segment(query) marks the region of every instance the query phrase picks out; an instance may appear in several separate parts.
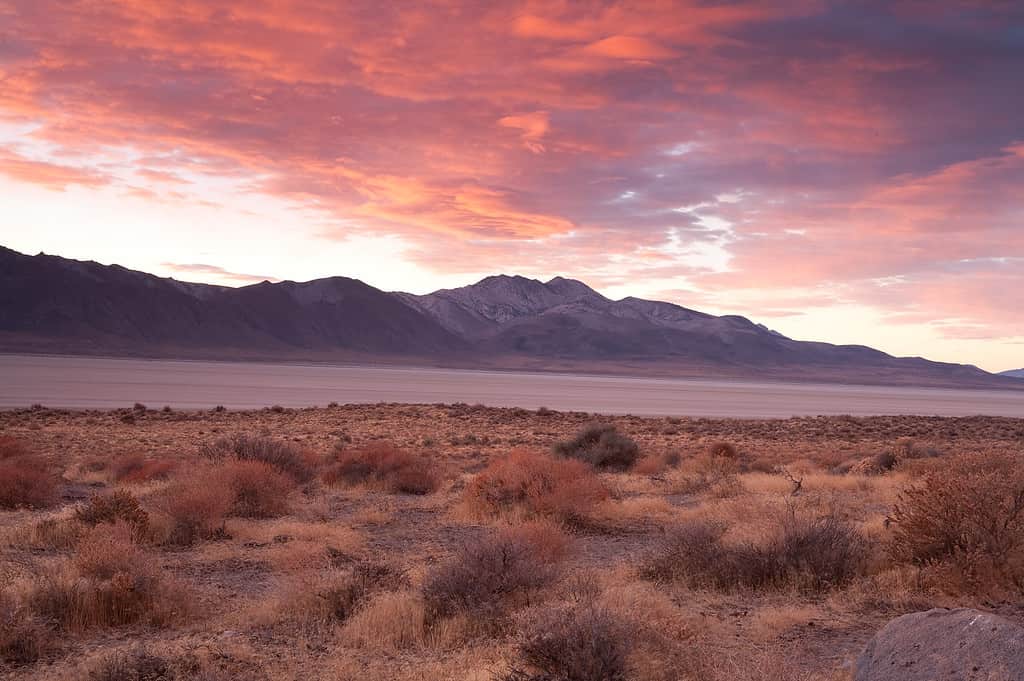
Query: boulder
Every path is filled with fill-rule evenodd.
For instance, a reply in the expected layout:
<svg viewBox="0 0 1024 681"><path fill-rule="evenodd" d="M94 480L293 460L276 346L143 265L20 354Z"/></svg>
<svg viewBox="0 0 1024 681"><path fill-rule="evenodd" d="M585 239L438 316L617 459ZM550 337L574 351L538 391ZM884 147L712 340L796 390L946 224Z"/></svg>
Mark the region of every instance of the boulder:
<svg viewBox="0 0 1024 681"><path fill-rule="evenodd" d="M892 620L869 641L856 663L854 681L1024 681L1024 628L1004 618L977 610L936 608L928 611L909 614Z"/></svg>

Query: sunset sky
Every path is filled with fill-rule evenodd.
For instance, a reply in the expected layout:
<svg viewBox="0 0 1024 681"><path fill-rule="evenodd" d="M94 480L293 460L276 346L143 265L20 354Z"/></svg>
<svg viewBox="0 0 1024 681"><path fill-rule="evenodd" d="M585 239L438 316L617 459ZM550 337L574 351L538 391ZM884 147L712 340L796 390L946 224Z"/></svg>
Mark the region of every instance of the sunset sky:
<svg viewBox="0 0 1024 681"><path fill-rule="evenodd" d="M116 264L182 279L239 285L262 280L351 275L383 289L420 292L465 284L497 272L580 278L612 298L636 294L711 312L743 314L795 338L869 344L889 352L1006 369L1024 366L1024 4L1018 1L742 2L344 2L325 0L0 0L0 245Z"/></svg>

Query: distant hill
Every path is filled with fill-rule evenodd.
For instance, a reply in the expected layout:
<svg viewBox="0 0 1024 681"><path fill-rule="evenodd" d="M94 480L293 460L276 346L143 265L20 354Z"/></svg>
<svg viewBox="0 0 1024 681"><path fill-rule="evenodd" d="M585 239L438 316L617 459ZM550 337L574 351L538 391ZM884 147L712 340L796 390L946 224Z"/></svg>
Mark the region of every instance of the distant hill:
<svg viewBox="0 0 1024 681"><path fill-rule="evenodd" d="M632 298L610 300L582 282L559 277L543 282L519 276L493 275L473 285L421 295L384 292L355 279L334 277L306 282L261 283L237 288L181 282L127 269L45 255L28 256L0 247L0 351L176 357L381 362L483 368L542 369L675 376L754 377L869 383L1021 388L1019 381L991 374L972 366L934 362L919 358L897 358L864 346L843 346L793 340L740 316L714 316L670 303Z"/></svg>
<svg viewBox="0 0 1024 681"><path fill-rule="evenodd" d="M1021 369L1004 371L998 375L1014 378L1024 379L1024 368Z"/></svg>

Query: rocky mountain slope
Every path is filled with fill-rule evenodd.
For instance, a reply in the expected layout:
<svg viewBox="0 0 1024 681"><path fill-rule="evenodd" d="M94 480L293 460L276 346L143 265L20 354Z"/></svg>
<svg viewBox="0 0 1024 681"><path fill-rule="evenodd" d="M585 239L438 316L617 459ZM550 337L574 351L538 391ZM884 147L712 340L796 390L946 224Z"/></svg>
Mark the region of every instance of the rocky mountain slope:
<svg viewBox="0 0 1024 681"><path fill-rule="evenodd" d="M543 282L519 276L491 276L469 286L421 295L383 292L355 279L334 277L306 282L261 283L237 288L181 282L127 269L45 255L28 256L0 247L0 351L146 355L151 356L421 362L446 366L580 370L673 375L756 376L853 382L1020 387L1015 380L986 373L973 366L933 362L919 358L897 358L864 346L842 346L793 340L740 316L714 316L669 303L632 298L611 300L581 282L560 277Z"/></svg>

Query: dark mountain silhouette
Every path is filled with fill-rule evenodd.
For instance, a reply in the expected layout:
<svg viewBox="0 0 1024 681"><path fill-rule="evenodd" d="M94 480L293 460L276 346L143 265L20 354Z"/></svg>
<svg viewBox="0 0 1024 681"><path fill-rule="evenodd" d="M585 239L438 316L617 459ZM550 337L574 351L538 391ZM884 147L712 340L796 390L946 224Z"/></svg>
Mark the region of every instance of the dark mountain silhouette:
<svg viewBox="0 0 1024 681"><path fill-rule="evenodd" d="M669 303L632 298L612 301L581 282L559 277L543 282L519 276L491 276L469 286L421 295L383 292L355 279L334 277L306 282L261 283L237 288L181 282L127 269L45 255L29 256L0 247L0 350L168 357L337 360L416 362L448 366L579 370L666 375L757 376L806 380L1020 388L1020 381L990 374L972 366L933 362L919 358L897 358L867 347L796 341L740 316L714 316Z"/></svg>
<svg viewBox="0 0 1024 681"><path fill-rule="evenodd" d="M1021 369L1004 371L999 373L999 375L1013 378L1024 379L1024 368Z"/></svg>
<svg viewBox="0 0 1024 681"><path fill-rule="evenodd" d="M263 283L237 288L184 283L122 268L43 255L30 257L2 248L0 260L0 347L23 350L38 342L42 349L78 352L126 351L137 354L208 350L221 354L234 350L268 355L340 350L359 353L427 356L466 348L465 342L395 297L351 278L335 277L304 283Z"/></svg>

